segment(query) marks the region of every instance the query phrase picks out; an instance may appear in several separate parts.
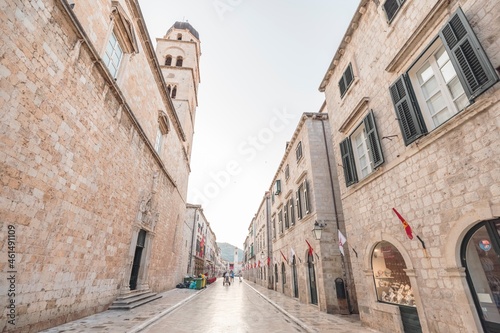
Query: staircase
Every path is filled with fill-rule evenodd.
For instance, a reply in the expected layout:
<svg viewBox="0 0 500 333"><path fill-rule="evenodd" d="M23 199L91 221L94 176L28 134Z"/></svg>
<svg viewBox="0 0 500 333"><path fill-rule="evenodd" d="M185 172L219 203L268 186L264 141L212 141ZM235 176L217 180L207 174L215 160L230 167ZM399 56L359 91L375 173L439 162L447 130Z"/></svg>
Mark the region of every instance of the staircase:
<svg viewBox="0 0 500 333"><path fill-rule="evenodd" d="M118 310L129 310L162 297L161 295L157 295L157 293L150 292L150 290L145 290L141 291L132 291L128 294L119 296L111 305L109 308L111 310L115 309Z"/></svg>

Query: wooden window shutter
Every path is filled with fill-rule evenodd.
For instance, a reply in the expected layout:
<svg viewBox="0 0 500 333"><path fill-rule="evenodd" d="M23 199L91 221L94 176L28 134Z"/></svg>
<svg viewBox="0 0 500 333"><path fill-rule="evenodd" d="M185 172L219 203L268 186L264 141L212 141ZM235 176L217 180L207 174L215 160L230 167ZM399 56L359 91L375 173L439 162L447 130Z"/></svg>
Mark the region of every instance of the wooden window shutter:
<svg viewBox="0 0 500 333"><path fill-rule="evenodd" d="M406 75L402 75L396 82L391 85L389 89L400 126L405 144L408 145L425 134L427 131L421 115L410 94L411 88L407 80Z"/></svg>
<svg viewBox="0 0 500 333"><path fill-rule="evenodd" d="M375 168L381 165L384 161L384 159L378 134L375 122L373 111L370 111L367 115L363 120L368 138L368 140L372 157L373 167Z"/></svg>
<svg viewBox="0 0 500 333"><path fill-rule="evenodd" d="M346 186L349 186L357 182L357 175L355 170L355 166L353 158L351 143L349 138L347 138L340 143L341 156L342 160L342 165L344 172Z"/></svg>
<svg viewBox="0 0 500 333"><path fill-rule="evenodd" d="M460 7L440 32L439 35L444 45L457 72L459 78L470 101L472 101L499 80L496 73L467 20L461 8Z"/></svg>

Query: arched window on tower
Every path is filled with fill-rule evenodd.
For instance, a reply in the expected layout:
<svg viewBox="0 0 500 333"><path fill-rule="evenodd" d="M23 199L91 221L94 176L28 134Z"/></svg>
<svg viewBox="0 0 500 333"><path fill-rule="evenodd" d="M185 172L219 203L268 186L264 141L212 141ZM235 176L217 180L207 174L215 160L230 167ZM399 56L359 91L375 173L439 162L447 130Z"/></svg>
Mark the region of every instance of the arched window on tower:
<svg viewBox="0 0 500 333"><path fill-rule="evenodd" d="M177 88L175 85L172 90L171 97L171 98L175 99L176 98Z"/></svg>
<svg viewBox="0 0 500 333"><path fill-rule="evenodd" d="M171 86L169 85L167 85L167 89L169 96L171 93Z"/></svg>
<svg viewBox="0 0 500 333"><path fill-rule="evenodd" d="M177 34L177 40L182 40L182 34L178 33L180 34Z"/></svg>
<svg viewBox="0 0 500 333"><path fill-rule="evenodd" d="M172 56L168 55L165 60L165 65L167 66L171 66L172 62Z"/></svg>
<svg viewBox="0 0 500 333"><path fill-rule="evenodd" d="M182 67L183 63L183 58L180 56L178 56L176 60L176 66L178 67Z"/></svg>

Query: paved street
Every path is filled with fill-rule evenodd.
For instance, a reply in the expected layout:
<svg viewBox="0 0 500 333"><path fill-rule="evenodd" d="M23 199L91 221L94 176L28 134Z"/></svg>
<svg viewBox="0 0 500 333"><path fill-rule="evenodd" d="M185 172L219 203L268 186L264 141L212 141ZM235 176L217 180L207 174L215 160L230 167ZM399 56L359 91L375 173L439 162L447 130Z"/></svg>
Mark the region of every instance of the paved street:
<svg viewBox="0 0 500 333"><path fill-rule="evenodd" d="M169 332L188 333L197 332L212 333L231 332L235 333L266 332L286 333L295 332L307 332L269 303L245 283L235 279L234 283L229 286L223 286L221 279L191 302L167 315L144 331L148 333L162 333Z"/></svg>
<svg viewBox="0 0 500 333"><path fill-rule="evenodd" d="M215 332L220 333L273 332L360 333L373 333L377 331L362 327L357 316L330 315L320 311L314 306L300 303L296 300L279 293L246 281L241 282L237 281L229 287L222 285L222 280L218 279L215 283L200 291L187 289L175 289L162 293L162 298L129 311L117 310L110 310L43 331L45 333L60 333L64 332L79 333L88 333L119 332L136 333L140 332L151 333Z"/></svg>

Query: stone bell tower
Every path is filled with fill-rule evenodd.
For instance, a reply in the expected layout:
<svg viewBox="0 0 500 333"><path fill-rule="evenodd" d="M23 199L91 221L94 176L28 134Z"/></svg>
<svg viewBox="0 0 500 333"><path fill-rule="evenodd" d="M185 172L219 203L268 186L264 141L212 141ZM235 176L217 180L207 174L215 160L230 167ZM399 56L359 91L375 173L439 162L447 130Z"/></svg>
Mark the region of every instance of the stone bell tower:
<svg viewBox="0 0 500 333"><path fill-rule="evenodd" d="M199 60L201 55L199 36L198 32L187 22L175 22L173 26L169 29L163 38L157 38L156 55L158 60L171 98L186 138L184 144L188 158L190 159L193 139L196 108L198 104L197 98L198 86L200 82Z"/></svg>

